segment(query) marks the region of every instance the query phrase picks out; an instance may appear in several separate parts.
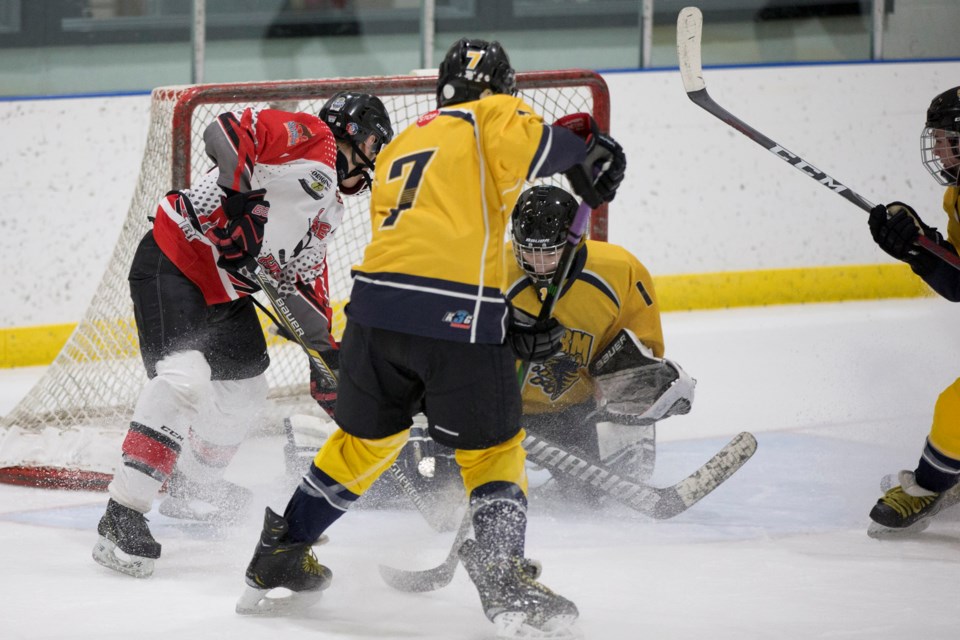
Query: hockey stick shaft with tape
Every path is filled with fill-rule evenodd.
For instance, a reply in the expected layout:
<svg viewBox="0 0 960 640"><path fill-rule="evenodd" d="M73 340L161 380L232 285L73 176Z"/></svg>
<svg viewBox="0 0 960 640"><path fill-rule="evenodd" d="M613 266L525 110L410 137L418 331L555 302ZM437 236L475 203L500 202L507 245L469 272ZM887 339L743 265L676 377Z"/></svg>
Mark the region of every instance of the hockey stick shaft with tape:
<svg viewBox="0 0 960 640"><path fill-rule="evenodd" d="M576 251L588 226L592 209L586 202L581 202L568 230L566 241L559 260L558 267L549 284L537 319L537 323L547 321L552 316L564 284L572 266ZM523 361L520 366L518 374L519 383L523 386L530 365L530 361Z"/></svg>
<svg viewBox="0 0 960 640"><path fill-rule="evenodd" d="M277 315L268 314L270 318L297 342L307 355L311 364L320 375L324 387L336 389L338 384L337 377L318 351L309 345L304 338L304 332L299 322L272 283L268 281L259 265L251 258L251 264L247 269L252 275L270 302Z"/></svg>
<svg viewBox="0 0 960 640"><path fill-rule="evenodd" d="M681 78L687 95L694 103L755 142L817 182L841 196L867 213L876 206L861 195L741 120L715 102L707 91L703 77L701 48L702 32L702 12L696 7L686 7L679 12L677 24L677 47ZM960 269L960 258L922 234L916 239L916 244L956 269Z"/></svg>

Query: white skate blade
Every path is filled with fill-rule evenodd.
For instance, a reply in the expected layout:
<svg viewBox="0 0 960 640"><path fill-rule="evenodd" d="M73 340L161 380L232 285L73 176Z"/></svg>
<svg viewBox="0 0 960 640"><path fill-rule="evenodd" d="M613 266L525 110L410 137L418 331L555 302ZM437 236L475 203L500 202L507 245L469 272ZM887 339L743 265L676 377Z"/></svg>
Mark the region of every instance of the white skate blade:
<svg viewBox="0 0 960 640"><path fill-rule="evenodd" d="M126 554L120 551L123 556L117 556L118 549L115 543L100 535L92 551L92 557L98 564L124 574L139 578L146 578L152 575L154 568L154 559Z"/></svg>
<svg viewBox="0 0 960 640"><path fill-rule="evenodd" d="M542 627L538 628L526 623L527 614L519 612L506 612L495 616L493 622L496 628L496 639L534 639L565 640L580 640L584 636L574 625L577 616L567 615L556 616L546 621Z"/></svg>
<svg viewBox="0 0 960 640"><path fill-rule="evenodd" d="M907 538L920 534L929 527L931 518L925 518L914 523L908 527L898 528L892 528L881 525L875 522L871 522L867 531L867 535L871 538L881 540Z"/></svg>
<svg viewBox="0 0 960 640"><path fill-rule="evenodd" d="M274 589L261 589L247 585L244 592L238 600L235 608L236 614L245 615L274 616L295 614L307 611L319 602L322 592L314 591L299 593L280 588ZM290 595L276 595L285 592Z"/></svg>

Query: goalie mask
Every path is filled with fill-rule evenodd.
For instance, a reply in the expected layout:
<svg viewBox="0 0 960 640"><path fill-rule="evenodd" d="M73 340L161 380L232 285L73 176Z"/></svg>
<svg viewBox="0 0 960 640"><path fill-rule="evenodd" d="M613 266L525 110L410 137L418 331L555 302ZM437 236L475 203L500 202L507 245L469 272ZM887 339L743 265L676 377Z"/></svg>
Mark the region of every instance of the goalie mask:
<svg viewBox="0 0 960 640"><path fill-rule="evenodd" d="M511 65L507 54L499 42L465 38L460 40L451 47L439 67L437 91L437 100L438 108L479 99L486 89L495 94L516 95L515 72Z"/></svg>
<svg viewBox="0 0 960 640"><path fill-rule="evenodd" d="M557 270L570 225L576 214L579 205L573 196L561 188L553 186L538 186L526 190L520 196L511 216L514 254L518 263L530 278L539 286L547 285Z"/></svg>
<svg viewBox="0 0 960 640"><path fill-rule="evenodd" d="M922 160L924 165L938 183L947 186L954 186L960 184L960 87L955 87L936 96L928 109L926 123L921 139Z"/></svg>
<svg viewBox="0 0 960 640"><path fill-rule="evenodd" d="M342 91L330 98L319 111L319 118L330 128L336 140L349 142L353 155L353 169L349 169L347 158L338 150L337 163L338 183L361 174L362 180L358 189L344 193L354 195L370 186L369 173L373 171L375 164L375 158L383 146L390 142L394 135L389 115L381 100L371 94ZM374 137L372 157L368 157L363 148L370 136Z"/></svg>

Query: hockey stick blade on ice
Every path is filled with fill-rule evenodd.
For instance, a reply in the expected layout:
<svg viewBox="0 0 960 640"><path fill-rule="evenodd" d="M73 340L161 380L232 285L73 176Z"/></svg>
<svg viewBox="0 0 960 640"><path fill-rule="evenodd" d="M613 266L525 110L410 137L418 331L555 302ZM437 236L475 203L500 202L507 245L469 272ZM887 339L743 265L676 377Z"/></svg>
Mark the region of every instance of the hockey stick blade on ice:
<svg viewBox="0 0 960 640"><path fill-rule="evenodd" d="M644 514L657 519L669 519L685 511L717 488L745 464L757 450L756 438L748 432L741 432L696 471L674 485L663 488L652 487L624 479L600 465L588 462L544 440L528 434L523 443L529 460L551 470L592 484L611 497ZM446 559L437 567L419 571L404 570L383 565L379 567L382 578L390 587L407 592L428 592L445 587L452 581L459 559L457 553L470 531L472 513L468 508Z"/></svg>
<svg viewBox="0 0 960 640"><path fill-rule="evenodd" d="M523 443L529 460L552 471L594 486L608 496L645 515L658 519L669 519L682 513L716 489L746 463L756 451L757 442L754 436L748 432L741 432L697 470L676 484L662 488L654 487L621 477L603 465L587 461L562 448L529 433Z"/></svg>
<svg viewBox="0 0 960 640"><path fill-rule="evenodd" d="M748 432L741 432L696 471L674 485L663 488L652 487L624 479L600 465L588 462L546 441L528 434L524 442L528 459L556 473L561 473L594 485L611 497L644 514L657 519L669 519L682 513L720 486L747 462L757 450L756 438ZM446 559L437 567L420 571L399 569L383 565L379 567L382 578L390 587L407 592L429 592L446 586L452 581L459 559L457 553L469 533L472 522L472 512L468 508Z"/></svg>
<svg viewBox="0 0 960 640"><path fill-rule="evenodd" d="M694 103L819 183L868 213L876 206L856 192L747 124L716 103L708 93L703 76L701 52L702 24L702 12L696 7L686 7L679 12L677 23L677 49L681 78L687 95ZM915 242L919 246L960 271L960 258L921 234Z"/></svg>
<svg viewBox="0 0 960 640"><path fill-rule="evenodd" d="M408 592L426 592L436 590L446 586L452 581L459 560L458 553L459 549L469 534L472 524L472 511L468 508L462 520L446 559L439 566L429 569L420 571L399 569L384 565L379 566L380 575L388 585L397 590Z"/></svg>

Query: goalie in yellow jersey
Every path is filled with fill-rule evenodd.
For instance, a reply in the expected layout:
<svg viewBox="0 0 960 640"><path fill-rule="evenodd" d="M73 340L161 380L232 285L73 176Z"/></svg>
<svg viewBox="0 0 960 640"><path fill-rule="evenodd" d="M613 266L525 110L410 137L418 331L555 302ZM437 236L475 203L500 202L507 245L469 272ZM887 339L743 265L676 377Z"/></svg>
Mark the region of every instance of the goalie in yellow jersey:
<svg viewBox="0 0 960 640"><path fill-rule="evenodd" d="M483 609L502 637L575 637L576 605L537 582L524 559L527 493L520 393L515 370L516 357L532 361L547 359L559 349L564 330L555 320L530 326L515 324L503 289L509 260L503 241L509 217L525 182L557 173L565 174L580 197L593 208L614 198L627 164L622 148L585 114L586 129L576 132L561 125L549 125L515 94L515 75L506 52L498 42L462 39L451 47L440 66L437 89L438 109L420 117L380 151L372 186L371 205L372 238L355 273L341 348L340 378L335 418L338 429L327 439L281 515L267 508L261 540L246 571L247 590L236 606L240 613L259 613L273 606L267 592L279 586L294 592L318 591L328 586L332 573L315 559L310 547L393 462L408 438L413 416L423 410L431 438L454 450L470 505L475 539L464 542L457 552L479 593Z"/></svg>
<svg viewBox="0 0 960 640"><path fill-rule="evenodd" d="M589 459L600 461L623 477L642 482L651 476L655 460L655 422L672 415L688 413L693 402L695 382L678 364L665 358L659 306L650 274L637 258L621 246L586 239L579 248L553 314L566 329L560 352L529 368L523 387L523 426L527 431ZM557 186L537 186L523 192L512 214L512 248L516 259L509 270L507 295L518 312L536 316L546 288L557 269L568 229L578 208L573 196ZM558 473L554 479L566 496L585 499L591 504L600 504L600 494L585 482Z"/></svg>

